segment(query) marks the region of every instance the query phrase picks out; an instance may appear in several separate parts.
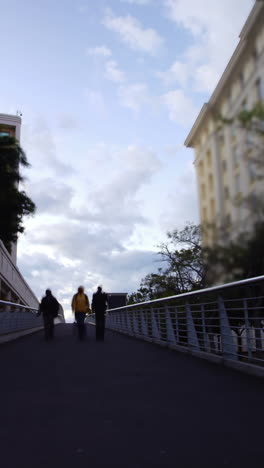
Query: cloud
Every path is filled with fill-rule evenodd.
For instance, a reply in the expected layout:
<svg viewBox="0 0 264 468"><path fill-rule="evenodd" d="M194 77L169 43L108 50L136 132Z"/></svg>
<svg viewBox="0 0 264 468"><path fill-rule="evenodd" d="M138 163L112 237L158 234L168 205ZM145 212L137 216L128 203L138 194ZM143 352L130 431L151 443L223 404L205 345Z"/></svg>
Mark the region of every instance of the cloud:
<svg viewBox="0 0 264 468"><path fill-rule="evenodd" d="M112 56L112 52L111 49L104 45L100 46L98 46L89 48L85 51L87 55L96 56L108 57Z"/></svg>
<svg viewBox="0 0 264 468"><path fill-rule="evenodd" d="M106 78L110 80L117 83L121 83L125 81L125 73L121 70L118 67L118 66L117 62L113 60L108 60L105 65L106 73Z"/></svg>
<svg viewBox="0 0 264 468"><path fill-rule="evenodd" d="M117 33L122 41L129 46L133 50L154 55L157 53L163 44L164 40L158 33L158 32L151 28L144 28L139 20L129 15L123 16L115 16L113 12L108 8L102 23L108 29Z"/></svg>
<svg viewBox="0 0 264 468"><path fill-rule="evenodd" d="M76 130L74 129L78 128L78 123L76 119L70 114L63 113L59 115L58 120L58 127L65 130L69 131L70 130Z"/></svg>
<svg viewBox="0 0 264 468"><path fill-rule="evenodd" d="M148 92L148 86L144 83L133 83L135 84L124 85L119 88L118 93L120 102L123 107L129 108L135 111L138 111L148 103L150 99Z"/></svg>
<svg viewBox="0 0 264 468"><path fill-rule="evenodd" d="M87 99L90 105L93 110L94 111L103 117L107 117L107 110L104 97L101 91L89 89L90 88L86 88L84 91L84 95Z"/></svg>
<svg viewBox="0 0 264 468"><path fill-rule="evenodd" d="M185 95L185 93L180 89L169 91L169 92L161 96L161 101L169 111L169 115L170 119L177 123L186 127L190 126L198 114L198 111L193 102L192 99Z"/></svg>
<svg viewBox="0 0 264 468"><path fill-rule="evenodd" d="M195 0L165 0L166 15L172 21L176 23L179 28L183 28L189 33L192 38L193 42L185 51L180 60L178 60L165 72L159 74L166 82L174 82L185 86L194 91L211 93L215 87L238 41L238 37L234 35L234 31L238 31L242 28L242 24L253 4L253 0L239 0L215 2L211 0L202 0L198 2ZM176 66L176 73L174 73L174 66Z"/></svg>
<svg viewBox="0 0 264 468"><path fill-rule="evenodd" d="M152 3L152 0L121 0L121 2L126 3L138 5L146 5Z"/></svg>
<svg viewBox="0 0 264 468"><path fill-rule="evenodd" d="M56 180L56 184L53 178L42 178L38 181L33 183L28 183L28 192L30 196L34 201L37 207L37 213L40 214L42 213L53 214L57 217L61 215L67 215L70 211L70 207L74 192L71 186L61 181Z"/></svg>
<svg viewBox="0 0 264 468"><path fill-rule="evenodd" d="M192 162L186 166L185 171L179 176L176 175L175 180L175 187L177 187L177 191L171 189L168 195L164 211L160 217L160 222L163 227L164 225L164 230L170 230L175 229L175 227L183 228L187 222L199 223L199 218L198 207L196 178L194 168ZM186 152L186 149L182 151Z"/></svg>
<svg viewBox="0 0 264 468"><path fill-rule="evenodd" d="M34 125L23 123L22 144L25 148L30 162L35 170L40 170L61 176L65 176L74 173L73 167L63 161L64 160L57 155L57 148L53 132L51 130L45 119L41 118L35 118Z"/></svg>
<svg viewBox="0 0 264 468"><path fill-rule="evenodd" d="M158 72L157 74L163 81L166 85L170 85L176 83L182 86L186 86L189 76L188 64L179 61L175 61L167 71L163 72Z"/></svg>

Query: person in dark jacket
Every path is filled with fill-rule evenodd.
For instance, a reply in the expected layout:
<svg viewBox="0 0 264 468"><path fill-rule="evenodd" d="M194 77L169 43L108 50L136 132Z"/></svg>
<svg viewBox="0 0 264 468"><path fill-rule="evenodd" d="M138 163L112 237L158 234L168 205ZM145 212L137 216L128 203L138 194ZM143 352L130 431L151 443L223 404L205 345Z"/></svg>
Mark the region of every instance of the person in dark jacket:
<svg viewBox="0 0 264 468"><path fill-rule="evenodd" d="M45 338L48 342L48 340L52 340L54 336L54 319L58 314L60 305L56 298L52 295L52 293L50 289L46 289L46 294L42 299L39 308L38 317L42 312L43 318L44 328L45 334Z"/></svg>
<svg viewBox="0 0 264 468"><path fill-rule="evenodd" d="M104 339L105 321L105 314L108 304L107 298L107 294L103 292L102 291L102 287L98 285L97 292L93 294L92 303L92 310L95 314L96 318L96 338L97 342L99 340L103 341Z"/></svg>

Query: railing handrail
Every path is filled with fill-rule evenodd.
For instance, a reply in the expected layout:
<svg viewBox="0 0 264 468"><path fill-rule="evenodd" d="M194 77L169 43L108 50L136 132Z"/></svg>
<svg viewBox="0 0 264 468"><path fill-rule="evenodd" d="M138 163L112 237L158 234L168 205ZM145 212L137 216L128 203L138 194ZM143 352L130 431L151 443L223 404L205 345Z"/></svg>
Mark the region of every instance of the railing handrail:
<svg viewBox="0 0 264 468"><path fill-rule="evenodd" d="M24 309L35 310L33 311L38 311L38 309L34 307L26 306L25 305L11 302L2 300L0 300L0 304L3 304L9 306L14 306L19 307Z"/></svg>
<svg viewBox="0 0 264 468"><path fill-rule="evenodd" d="M211 292L217 291L230 288L236 286L242 286L247 284L259 282L264 280L264 275L259 276L238 281L225 284L222 284L211 287L189 292L167 297L156 299L149 301L141 302L124 306L117 308L112 309L108 309L108 312L113 312L119 310L124 310L124 309L147 305L164 301L169 301L181 298L204 294Z"/></svg>

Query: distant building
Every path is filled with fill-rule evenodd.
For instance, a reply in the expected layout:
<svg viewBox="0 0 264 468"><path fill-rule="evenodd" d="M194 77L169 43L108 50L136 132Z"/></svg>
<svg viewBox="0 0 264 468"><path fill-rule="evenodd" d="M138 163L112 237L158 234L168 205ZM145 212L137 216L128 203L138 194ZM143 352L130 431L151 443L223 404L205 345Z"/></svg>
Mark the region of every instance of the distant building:
<svg viewBox="0 0 264 468"><path fill-rule="evenodd" d="M230 125L223 125L219 131L219 115L228 118L232 118L240 113L244 109L250 109L259 101L264 101L264 2L257 0L240 34L240 41L209 101L204 105L185 142L186 147L195 148L195 159L194 163L197 176L201 224L212 223L216 228L214 234L217 238L217 228L223 225L229 226L230 237L246 223L249 228L254 224L249 218L250 214L241 201L263 192L263 181L258 179L248 158L243 157L247 143L244 131L242 139L242 132ZM212 244L214 238L210 238L210 229L203 240L205 244Z"/></svg>
<svg viewBox="0 0 264 468"><path fill-rule="evenodd" d="M109 293L107 294L108 300L109 309L112 309L125 306L127 303L127 293Z"/></svg>
<svg viewBox="0 0 264 468"><path fill-rule="evenodd" d="M2 114L0 114L0 137L3 136L10 136L15 137L19 142L20 140L21 124L21 117L16 115ZM11 254L12 261L16 264L17 254L17 244L13 242Z"/></svg>

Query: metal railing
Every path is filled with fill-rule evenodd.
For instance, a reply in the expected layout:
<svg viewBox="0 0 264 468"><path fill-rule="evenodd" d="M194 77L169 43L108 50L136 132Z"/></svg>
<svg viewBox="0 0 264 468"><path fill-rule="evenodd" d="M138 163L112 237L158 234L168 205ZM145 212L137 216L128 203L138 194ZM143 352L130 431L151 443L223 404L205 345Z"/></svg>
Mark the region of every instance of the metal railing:
<svg viewBox="0 0 264 468"><path fill-rule="evenodd" d="M107 315L106 324L107 328L156 343L165 345L205 357L211 355L220 357L224 360L240 361L263 366L264 362L264 276L258 277L169 297L109 310Z"/></svg>
<svg viewBox="0 0 264 468"><path fill-rule="evenodd" d="M38 309L34 307L31 307L7 301L0 300L0 335L24 330L33 328L38 327L42 325L42 321L41 317L37 317L37 313Z"/></svg>

